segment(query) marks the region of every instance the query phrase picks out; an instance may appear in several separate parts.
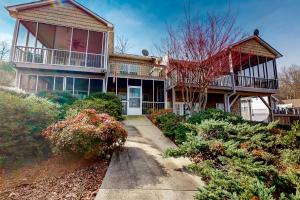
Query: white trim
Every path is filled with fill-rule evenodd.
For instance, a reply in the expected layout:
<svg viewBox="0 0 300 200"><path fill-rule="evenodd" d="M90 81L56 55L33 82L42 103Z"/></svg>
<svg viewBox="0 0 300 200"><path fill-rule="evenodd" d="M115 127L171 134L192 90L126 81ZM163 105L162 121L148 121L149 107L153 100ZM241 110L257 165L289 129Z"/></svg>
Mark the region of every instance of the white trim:
<svg viewBox="0 0 300 200"><path fill-rule="evenodd" d="M90 32L91 31L87 30L88 31L87 36L86 48L85 57L85 67L87 67L87 62L88 54L89 40L89 36Z"/></svg>
<svg viewBox="0 0 300 200"><path fill-rule="evenodd" d="M37 76L36 83L36 94L38 91L38 87L39 75L35 75Z"/></svg>

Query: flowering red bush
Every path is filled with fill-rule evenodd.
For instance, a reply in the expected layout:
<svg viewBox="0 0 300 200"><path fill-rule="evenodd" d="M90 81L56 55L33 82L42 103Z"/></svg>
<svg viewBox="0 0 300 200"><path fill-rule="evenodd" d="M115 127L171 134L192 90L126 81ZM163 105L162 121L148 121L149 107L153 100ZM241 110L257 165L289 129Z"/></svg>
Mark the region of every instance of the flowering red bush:
<svg viewBox="0 0 300 200"><path fill-rule="evenodd" d="M119 146L124 144L127 137L127 133L120 122L119 122L112 117L106 114L98 114L93 108L84 110L76 116L49 126L42 134L50 141L53 146L54 152L66 152L75 153L87 158L95 157L99 155L103 155L110 152Z"/></svg>

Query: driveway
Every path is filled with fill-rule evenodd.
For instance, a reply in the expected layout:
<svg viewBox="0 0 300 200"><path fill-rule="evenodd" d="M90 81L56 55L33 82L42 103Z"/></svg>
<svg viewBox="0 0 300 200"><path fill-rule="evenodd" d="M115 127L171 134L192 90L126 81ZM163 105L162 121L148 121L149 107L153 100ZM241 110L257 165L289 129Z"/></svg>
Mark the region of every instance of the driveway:
<svg viewBox="0 0 300 200"><path fill-rule="evenodd" d="M121 151L114 153L104 180L95 199L98 200L145 200L157 200L174 199L183 200L193 199L198 187L203 184L200 178L184 171L183 166L192 163L187 159L162 158L162 155L165 150L170 147L176 147L170 140L163 136L160 130L156 127L144 116L137 117L128 117L126 121L124 122L128 131L129 135L124 147Z"/></svg>

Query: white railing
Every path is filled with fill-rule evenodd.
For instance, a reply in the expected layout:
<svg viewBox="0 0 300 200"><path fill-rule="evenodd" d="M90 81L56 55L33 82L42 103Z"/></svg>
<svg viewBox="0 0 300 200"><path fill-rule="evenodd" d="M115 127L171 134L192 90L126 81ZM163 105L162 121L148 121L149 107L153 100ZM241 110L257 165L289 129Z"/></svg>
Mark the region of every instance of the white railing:
<svg viewBox="0 0 300 200"><path fill-rule="evenodd" d="M161 110L165 109L165 102L155 102L147 101L143 101L142 104L142 113L145 114L150 114L151 112L152 111L157 110Z"/></svg>
<svg viewBox="0 0 300 200"><path fill-rule="evenodd" d="M58 65L75 66L84 67L101 68L105 68L105 55L101 54L94 54L82 52L79 52L55 49L40 48L17 46L15 48L13 61L17 62L34 63L47 64Z"/></svg>

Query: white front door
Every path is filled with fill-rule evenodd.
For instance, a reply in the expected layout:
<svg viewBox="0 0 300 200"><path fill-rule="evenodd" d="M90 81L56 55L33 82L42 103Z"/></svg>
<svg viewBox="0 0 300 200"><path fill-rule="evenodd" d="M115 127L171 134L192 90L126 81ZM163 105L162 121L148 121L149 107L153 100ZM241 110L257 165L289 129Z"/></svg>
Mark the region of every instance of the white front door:
<svg viewBox="0 0 300 200"><path fill-rule="evenodd" d="M130 115L142 115L142 90L140 86L128 86L128 99L127 114Z"/></svg>

